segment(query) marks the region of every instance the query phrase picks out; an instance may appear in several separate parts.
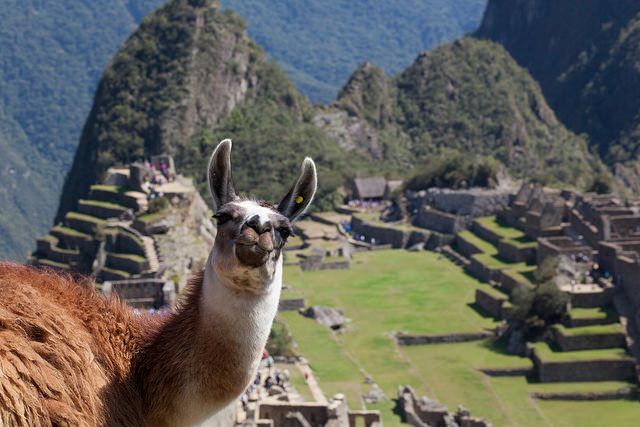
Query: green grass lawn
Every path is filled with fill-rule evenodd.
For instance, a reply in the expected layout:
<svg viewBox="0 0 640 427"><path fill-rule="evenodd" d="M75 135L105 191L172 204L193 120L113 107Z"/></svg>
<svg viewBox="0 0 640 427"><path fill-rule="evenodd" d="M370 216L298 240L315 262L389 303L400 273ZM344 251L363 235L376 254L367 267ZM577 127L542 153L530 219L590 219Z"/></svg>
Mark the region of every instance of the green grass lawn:
<svg viewBox="0 0 640 427"><path fill-rule="evenodd" d="M498 253L497 247L490 242L482 239L468 230L464 230L457 235L475 246L484 253L489 255L493 255Z"/></svg>
<svg viewBox="0 0 640 427"><path fill-rule="evenodd" d="M569 311L569 315L574 319L587 319L596 318L603 319L616 316L617 313L613 307L609 305L610 306L606 306L598 308L573 308Z"/></svg>
<svg viewBox="0 0 640 427"><path fill-rule="evenodd" d="M594 325L590 326L580 327L567 328L560 324L555 326L557 328L565 335L575 335L592 334L615 333L623 333L622 326L618 323L612 323L614 324L598 325Z"/></svg>
<svg viewBox="0 0 640 427"><path fill-rule="evenodd" d="M479 218L476 221L490 229L501 236L506 239L526 239L525 233L518 229L512 227L506 226L502 224L498 221L496 216L489 217Z"/></svg>
<svg viewBox="0 0 640 427"><path fill-rule="evenodd" d="M591 383L578 385L529 383L525 377L505 378L489 378L477 369L485 367L532 367L532 360L506 354L503 347L490 340L456 344L399 347L388 336L388 332L429 333L469 332L496 326L496 322L471 308L476 287L484 286L448 260L430 252L414 253L398 250L355 253L350 270L301 272L297 267L285 267L284 281L305 298L307 305L323 305L344 310L346 317L352 319L344 333L330 330L295 312L285 312L278 315L288 323L301 354L308 359L321 387L328 398L337 393L345 393L351 409L362 408L361 395L372 388L362 380L371 375L391 400L366 407L381 410L385 426L397 426L401 424L395 401L398 385L411 384L418 394L438 399L453 411L461 404L471 409L473 415L491 419L494 426L513 425L578 425L585 417L595 424L608 425L610 419L621 421L640 416L640 405L636 402L613 402L619 413L612 415L604 411L591 410L591 418L576 414L571 408L581 407L576 402L538 402L529 397L529 392L542 389L552 391L590 390ZM598 408L601 402L589 402L590 408ZM557 410L565 404L568 411Z"/></svg>
<svg viewBox="0 0 640 427"><path fill-rule="evenodd" d="M109 202L93 200L79 200L78 204L82 205L86 205L102 207L120 210L124 212L128 209L128 207L118 204Z"/></svg>

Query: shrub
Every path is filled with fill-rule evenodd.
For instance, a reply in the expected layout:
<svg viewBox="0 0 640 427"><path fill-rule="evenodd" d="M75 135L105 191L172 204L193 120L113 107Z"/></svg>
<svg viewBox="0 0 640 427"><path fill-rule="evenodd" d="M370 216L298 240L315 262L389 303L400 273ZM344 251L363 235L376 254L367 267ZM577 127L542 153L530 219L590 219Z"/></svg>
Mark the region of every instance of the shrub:
<svg viewBox="0 0 640 427"><path fill-rule="evenodd" d="M553 281L548 281L538 285L533 289L525 287L519 287L514 292L514 309L512 319L519 323L517 329L522 329L526 339L530 339L538 337L544 334L550 325L560 322L567 313L567 304L570 298L569 294L560 290Z"/></svg>

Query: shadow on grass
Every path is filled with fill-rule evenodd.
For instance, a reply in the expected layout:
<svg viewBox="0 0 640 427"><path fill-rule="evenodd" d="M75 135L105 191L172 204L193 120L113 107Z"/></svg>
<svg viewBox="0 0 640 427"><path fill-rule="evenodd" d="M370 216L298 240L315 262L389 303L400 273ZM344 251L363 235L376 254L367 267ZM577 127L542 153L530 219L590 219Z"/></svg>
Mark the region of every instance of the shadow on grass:
<svg viewBox="0 0 640 427"><path fill-rule="evenodd" d="M392 409L393 414L399 417L401 421L401 423L407 423L404 411L400 404L399 399L393 399L391 400L395 403Z"/></svg>
<svg viewBox="0 0 640 427"><path fill-rule="evenodd" d="M494 316L492 315L487 311L479 305L477 303L473 302L474 303L467 303L467 306L478 313L481 317L494 319Z"/></svg>

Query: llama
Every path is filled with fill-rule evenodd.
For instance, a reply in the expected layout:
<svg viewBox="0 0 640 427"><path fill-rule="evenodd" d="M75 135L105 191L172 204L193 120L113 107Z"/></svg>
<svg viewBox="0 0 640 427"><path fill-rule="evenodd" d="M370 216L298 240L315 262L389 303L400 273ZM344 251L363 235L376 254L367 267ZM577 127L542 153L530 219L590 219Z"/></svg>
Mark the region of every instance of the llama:
<svg viewBox="0 0 640 427"><path fill-rule="evenodd" d="M219 231L203 272L190 282L187 295L174 314L167 316L138 315L116 299L107 299L97 294L90 283L72 277L9 263L0 263L0 425L81 426L168 426L200 423L227 405L243 392L255 375L278 305L282 281L282 249L292 230L292 224L308 207L315 193L317 182L315 165L309 157L305 159L294 185L277 206L237 196L233 185L230 160L231 140L224 140L216 147L209 162L208 181Z"/></svg>

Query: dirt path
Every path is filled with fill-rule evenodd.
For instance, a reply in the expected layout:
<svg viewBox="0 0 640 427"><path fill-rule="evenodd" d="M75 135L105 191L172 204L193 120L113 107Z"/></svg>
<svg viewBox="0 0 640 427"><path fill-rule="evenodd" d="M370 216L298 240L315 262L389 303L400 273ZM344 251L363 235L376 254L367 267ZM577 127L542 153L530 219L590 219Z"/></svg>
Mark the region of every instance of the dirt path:
<svg viewBox="0 0 640 427"><path fill-rule="evenodd" d="M304 376L308 373L306 380L308 386L315 401L320 402L318 403L328 404L328 401L325 396L323 392L319 386L308 363L304 362L296 361L295 365Z"/></svg>

